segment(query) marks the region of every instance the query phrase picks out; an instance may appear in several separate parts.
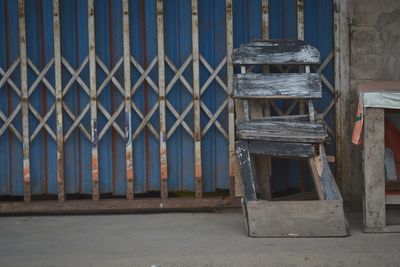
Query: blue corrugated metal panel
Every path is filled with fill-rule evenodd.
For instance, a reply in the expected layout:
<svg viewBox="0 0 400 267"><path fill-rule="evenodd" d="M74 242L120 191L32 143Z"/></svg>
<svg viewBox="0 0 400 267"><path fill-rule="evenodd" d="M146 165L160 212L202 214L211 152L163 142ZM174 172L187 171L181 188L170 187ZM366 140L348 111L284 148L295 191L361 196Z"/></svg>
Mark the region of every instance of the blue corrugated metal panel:
<svg viewBox="0 0 400 267"><path fill-rule="evenodd" d="M0 195L23 195L22 164L22 144L12 132L8 128L0 138ZM19 39L18 24L18 2L11 0L2 0L0 4L0 66L4 72L7 72L19 57ZM20 98L7 81L0 89L0 110L6 117L10 117L12 113L18 106L20 102ZM11 123L22 136L22 124L21 111L19 111ZM20 73L18 64L10 76L10 79L19 89L20 85ZM3 120L0 120L0 129L4 124Z"/></svg>
<svg viewBox="0 0 400 267"><path fill-rule="evenodd" d="M42 1L26 0L26 27L27 55L29 59L39 72L42 72L48 64L52 61L54 56L53 45L53 33L52 0L46 0ZM32 194L42 194L46 193L53 194L57 194L56 169L56 143L47 130L42 130L38 134L31 142L30 151L31 175L31 186ZM33 86L39 76L34 72L32 67L28 67L28 87L31 93L29 97L29 102L32 108L36 110L43 119L50 112L54 104L54 96L42 81L34 90ZM30 112L29 118L30 134L31 136L40 125L40 121ZM44 77L48 81L50 86L54 87L54 63ZM46 122L49 128L55 133L55 112L53 112Z"/></svg>
<svg viewBox="0 0 400 267"><path fill-rule="evenodd" d="M87 2L78 0L60 0L61 34L62 56L75 72L88 58ZM110 72L123 56L122 43L122 1L95 0L96 54ZM156 0L129 0L131 56L146 70L157 56ZM35 1L26 0L27 46L28 57L40 72L53 57L52 0ZM164 0L165 53L178 70L192 53L191 18L190 0ZM199 0L199 52L214 70L226 56L226 30L225 1ZM99 143L100 192L125 196L126 188L125 147L123 137L111 126ZM194 141L181 124L167 140L168 158L168 191L194 191ZM65 141L64 155L65 159L65 181L67 193L91 194L91 162L90 141L80 128L76 128ZM202 156L203 190L207 192L229 188L228 141L214 124L202 138ZM135 185L135 194L160 190L159 139L146 126L133 141ZM56 171L56 142L43 128L31 144L31 154L32 194L57 194ZM333 50L332 1L305 0L305 40L320 49L323 60ZM23 195L22 173L22 145L11 131L7 130L0 138L0 195ZM0 67L6 71L19 56L18 23L18 1L0 0ZM262 23L261 0L233 0L234 20L234 47L261 37ZM297 39L296 0L270 0L270 37L276 39ZM88 106L89 97L82 86L75 82L64 96L65 104L77 118ZM132 100L144 117L158 101L158 95L146 80L132 96ZM30 104L43 118L54 104L54 97L42 82L29 98ZM178 80L167 95L167 100L180 115L192 102L192 96L184 86L182 82ZM111 116L123 102L123 95L113 83L109 82L97 99ZM214 80L200 98L212 113L216 112L228 95L221 86ZM0 88L0 111L9 116L19 103L19 98L7 84ZM297 167L280 163L273 168L277 176L288 176L287 185L296 186ZM325 86L323 98L316 106L320 110L328 105L333 97ZM200 62L200 87L210 78L210 72ZM142 123L142 117L132 109L132 127L134 132ZM64 136L68 133L74 121L64 110ZM64 65L62 71L63 89L69 84L72 75ZM216 120L228 131L227 111L226 107ZM149 122L159 132L159 112L157 107ZM141 72L131 64L132 88L141 76ZM334 79L333 62L322 72L331 83ZM89 85L89 72L87 64L79 75L82 83ZM97 69L97 88L101 85L107 76L98 64ZM86 112L80 123L90 134L90 112ZM177 122L175 117L167 108L167 132ZM108 119L98 110L98 132L102 131ZM193 111L192 107L184 121L194 133ZM192 85L192 65L191 62L182 75ZM28 66L28 85L32 86L38 75ZM34 132L39 122L30 111L30 134ZM157 63L150 72L149 77L158 87ZM123 64L115 73L115 79L123 87ZM166 82L167 86L176 73L166 64ZM50 85L54 88L54 65L45 76ZM20 74L18 66L10 77L20 88ZM47 121L48 127L55 133L55 111ZM20 112L13 121L13 125L22 133ZM124 131L124 111L114 121ZM201 115L202 129L209 123L209 118L202 110ZM226 65L219 72L220 79L226 83ZM333 111L328 114L328 122L333 129ZM278 183L277 188L285 186ZM0 128L4 122L0 119Z"/></svg>
<svg viewBox="0 0 400 267"><path fill-rule="evenodd" d="M87 59L88 53L87 1L76 1L62 0L60 3L61 39L62 55L67 63L73 70L77 70ZM67 193L75 193L79 192L87 194L91 194L91 155L90 151L91 143L89 138L83 134L82 130L72 131L70 138L65 140L64 151L65 167L65 188ZM74 82L72 86L64 96L65 105L78 117L87 107L90 101L89 96L78 82ZM64 126L64 136L69 132L75 120L64 112L63 120ZM89 73L88 64L86 63L79 76L83 84L89 86ZM63 82L63 88L67 87L73 75L63 66L62 76ZM90 133L90 112L88 110L82 119L81 124L88 133Z"/></svg>
<svg viewBox="0 0 400 267"><path fill-rule="evenodd" d="M130 2L130 32L131 54L137 60L145 71L157 56L157 31L156 4L156 0L145 1L135 0ZM159 150L158 139L146 126L133 143L134 157L135 189L135 193L142 193L148 190L153 191L159 191L160 185ZM132 99L142 114L146 115L151 111L154 105L157 105L158 99L158 95L148 82L144 82L137 90ZM150 120L152 126L159 132L159 124L158 107L152 116ZM132 123L133 131L139 127L142 121L136 112L132 111ZM131 67L132 77L132 87L136 84L142 74L132 65ZM156 64L152 69L149 76L152 81L158 86L158 70Z"/></svg>

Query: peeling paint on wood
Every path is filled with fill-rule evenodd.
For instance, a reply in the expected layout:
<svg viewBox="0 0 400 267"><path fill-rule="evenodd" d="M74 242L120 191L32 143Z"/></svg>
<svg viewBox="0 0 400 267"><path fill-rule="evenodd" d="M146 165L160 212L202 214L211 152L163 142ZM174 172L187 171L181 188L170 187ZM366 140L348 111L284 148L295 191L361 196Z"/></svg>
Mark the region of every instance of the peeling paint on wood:
<svg viewBox="0 0 400 267"><path fill-rule="evenodd" d="M243 139L248 139L270 141L282 141L293 142L308 143L306 142L317 143L327 141L328 135L326 129L323 123L309 123L289 122L269 121L265 120L263 121L252 121L240 123L237 126L237 135Z"/></svg>
<svg viewBox="0 0 400 267"><path fill-rule="evenodd" d="M319 75L312 73L307 74L291 73L265 74L256 74L238 74L234 76L234 97L239 98L318 98L322 97L322 89Z"/></svg>
<svg viewBox="0 0 400 267"><path fill-rule="evenodd" d="M233 63L240 65L260 65L264 64L273 65L305 65L320 64L320 53L316 48L299 41L255 41L234 50L233 55Z"/></svg>

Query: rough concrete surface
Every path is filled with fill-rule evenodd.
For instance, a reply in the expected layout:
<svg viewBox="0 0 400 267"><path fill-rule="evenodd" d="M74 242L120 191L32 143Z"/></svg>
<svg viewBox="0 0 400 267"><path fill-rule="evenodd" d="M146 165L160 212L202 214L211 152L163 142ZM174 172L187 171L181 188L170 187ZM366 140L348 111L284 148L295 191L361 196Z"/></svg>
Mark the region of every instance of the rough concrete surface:
<svg viewBox="0 0 400 267"><path fill-rule="evenodd" d="M350 0L351 5L350 26L350 103L346 103L350 106L349 119L351 122L351 130L354 126L357 104L357 86L359 82L371 80L400 80L400 68L398 67L400 63L400 0ZM352 201L357 203L361 206L363 182L363 176L361 160L362 158L360 148L350 144L351 138L348 137L343 141L348 142L348 146L352 148L351 155L352 169L349 173L351 176L351 185L346 186L351 187ZM350 131L342 136L352 136Z"/></svg>
<svg viewBox="0 0 400 267"><path fill-rule="evenodd" d="M271 266L275 267L294 266L400 266L400 234L365 234L361 232L361 213L350 213L352 236L345 238L248 238L245 233L243 218L241 212L224 212L222 213L174 213L152 214L108 215L9 217L0 217L0 266L149 266Z"/></svg>

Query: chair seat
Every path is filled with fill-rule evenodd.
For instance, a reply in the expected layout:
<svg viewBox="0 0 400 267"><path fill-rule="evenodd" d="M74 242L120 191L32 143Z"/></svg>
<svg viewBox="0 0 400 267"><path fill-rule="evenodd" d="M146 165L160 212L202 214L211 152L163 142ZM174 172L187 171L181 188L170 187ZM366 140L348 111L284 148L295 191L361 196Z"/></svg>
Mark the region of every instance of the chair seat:
<svg viewBox="0 0 400 267"><path fill-rule="evenodd" d="M317 122L313 123L301 121L282 121L263 119L263 120L240 122L237 126L237 134L239 139L246 140L271 141L282 142L312 143L320 143L325 142L328 138L326 128L323 122Z"/></svg>

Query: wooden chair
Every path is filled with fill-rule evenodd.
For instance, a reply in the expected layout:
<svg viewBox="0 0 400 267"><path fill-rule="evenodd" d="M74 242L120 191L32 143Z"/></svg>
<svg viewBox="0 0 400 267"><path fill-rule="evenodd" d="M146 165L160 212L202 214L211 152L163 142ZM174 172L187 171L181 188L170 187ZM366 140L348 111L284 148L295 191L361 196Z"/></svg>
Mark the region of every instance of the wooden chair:
<svg viewBox="0 0 400 267"><path fill-rule="evenodd" d="M310 65L320 64L320 55L317 49L306 44L302 41L254 41L233 51L233 63L241 67L241 73L234 76L234 97L241 102L236 105L236 113L244 113L244 121L236 120L236 134L237 138L236 149L240 164L240 171L244 188L243 206L248 234L253 237L298 236L345 236L349 234L347 222L344 215L342 198L328 163L324 143L329 139L324 122L316 120L312 99L323 97L320 76L316 73L310 73ZM258 199L256 191L258 187L254 164L253 155L263 155L272 157L302 159L306 159L310 168L315 188L319 200L301 201L274 201ZM255 103L253 99L298 99L306 102L308 111L306 115L278 116L253 119L250 113L251 105ZM262 65L282 67L282 65L295 65L306 71L302 73L248 73L254 65Z"/></svg>

